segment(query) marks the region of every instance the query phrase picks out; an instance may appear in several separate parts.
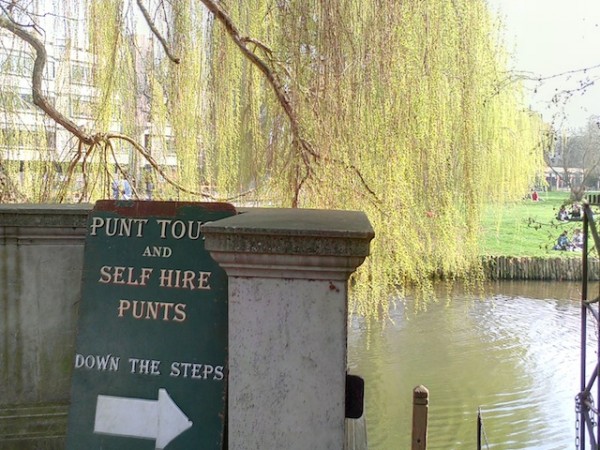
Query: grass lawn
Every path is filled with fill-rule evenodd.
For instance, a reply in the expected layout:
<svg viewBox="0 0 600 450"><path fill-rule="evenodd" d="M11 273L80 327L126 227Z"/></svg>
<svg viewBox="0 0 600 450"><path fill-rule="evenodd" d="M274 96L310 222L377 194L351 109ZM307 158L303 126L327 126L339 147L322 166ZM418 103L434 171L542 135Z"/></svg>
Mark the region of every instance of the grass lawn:
<svg viewBox="0 0 600 450"><path fill-rule="evenodd" d="M539 256L554 257L558 256L573 257L581 257L581 252L568 252L551 250L562 231L567 230L570 238L575 227L582 229L582 221L566 222L559 222L556 217L559 208L564 202L569 203L566 210L570 210L569 191L540 192L540 201L524 200L502 207L490 205L485 212L482 222L482 254L493 256Z"/></svg>

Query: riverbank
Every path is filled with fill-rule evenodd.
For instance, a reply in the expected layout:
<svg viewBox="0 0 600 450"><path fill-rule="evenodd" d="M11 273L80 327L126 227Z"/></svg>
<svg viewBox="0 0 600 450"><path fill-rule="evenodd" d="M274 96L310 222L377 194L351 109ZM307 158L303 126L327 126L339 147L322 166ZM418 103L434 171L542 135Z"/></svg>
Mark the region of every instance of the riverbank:
<svg viewBox="0 0 600 450"><path fill-rule="evenodd" d="M578 281L582 280L583 265L581 257L520 257L498 256L488 256L483 258L483 269L487 279L492 280L528 280L551 281ZM588 280L600 280L600 260L595 258L588 260Z"/></svg>
<svg viewBox="0 0 600 450"><path fill-rule="evenodd" d="M525 199L504 205L489 204L486 209L481 221L480 251L481 255L498 255L518 257L535 257L548 258L560 256L552 250L559 236L565 231L571 240L576 229L581 229L584 224L580 221L559 221L556 217L561 206L566 205L568 211L572 206L572 202L569 198L569 192L562 191L542 192L538 201ZM559 257L577 256L564 254Z"/></svg>
<svg viewBox="0 0 600 450"><path fill-rule="evenodd" d="M481 255L495 255L482 257L484 272L488 280L529 280L552 281L582 281L582 252L564 252L552 250L560 234L566 231L569 238L583 225L581 221L559 221L556 216L561 206L566 205L568 210L573 205L568 191L541 192L538 201L524 199L502 207L491 204L482 219ZM600 263L597 251L595 251L589 254L594 257L589 259L589 280L600 280ZM599 216L600 211L596 211L594 215Z"/></svg>

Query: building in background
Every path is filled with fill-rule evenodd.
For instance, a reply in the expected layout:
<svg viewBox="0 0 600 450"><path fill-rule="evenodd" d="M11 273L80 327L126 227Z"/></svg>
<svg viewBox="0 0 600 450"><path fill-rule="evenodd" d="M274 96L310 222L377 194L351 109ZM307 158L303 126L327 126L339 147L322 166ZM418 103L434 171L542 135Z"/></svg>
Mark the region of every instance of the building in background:
<svg viewBox="0 0 600 450"><path fill-rule="evenodd" d="M43 33L38 36L45 44L47 59L43 75L43 91L46 98L55 109L88 132L107 132L127 135L143 146L165 173L174 174L177 169L177 159L168 124L161 128L152 124L147 92L149 88L142 65L146 57L154 58L154 43L151 35L131 35L130 43L136 47L131 53L135 58L134 62L139 81L133 88L136 107L135 127L126 129L124 122L115 117L110 118L106 124L99 124L98 117L102 99L94 86L95 68L92 54L86 49L88 43L83 17L65 24L65 17L73 18L82 15L81 11L57 11L56 15L38 17ZM32 75L36 53L30 44L1 28L0 33L0 161L6 170L20 171L19 184L27 186L27 177L45 176L50 164L54 172L64 173L73 162L80 167L85 158L76 138L34 104L32 94ZM94 155L84 163L105 162L113 178L122 178L124 173L130 176L142 199L150 181L153 185L162 183L160 177L149 180L150 164L122 140L116 143L104 160L99 162L100 152ZM78 174L79 179L75 186L73 195L77 198L78 185L84 182Z"/></svg>

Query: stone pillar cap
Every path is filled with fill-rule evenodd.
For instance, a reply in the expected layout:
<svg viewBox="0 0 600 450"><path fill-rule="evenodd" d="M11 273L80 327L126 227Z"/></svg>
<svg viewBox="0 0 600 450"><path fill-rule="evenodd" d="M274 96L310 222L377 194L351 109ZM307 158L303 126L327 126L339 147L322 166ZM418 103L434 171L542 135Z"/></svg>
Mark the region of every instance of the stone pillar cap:
<svg viewBox="0 0 600 450"><path fill-rule="evenodd" d="M363 212L354 211L307 209L249 208L241 210L238 215L217 221L204 224L202 230L205 240L206 248L230 275L299 278L323 278L338 279L347 278L362 262L369 254L370 242L374 236L374 231L367 217Z"/></svg>

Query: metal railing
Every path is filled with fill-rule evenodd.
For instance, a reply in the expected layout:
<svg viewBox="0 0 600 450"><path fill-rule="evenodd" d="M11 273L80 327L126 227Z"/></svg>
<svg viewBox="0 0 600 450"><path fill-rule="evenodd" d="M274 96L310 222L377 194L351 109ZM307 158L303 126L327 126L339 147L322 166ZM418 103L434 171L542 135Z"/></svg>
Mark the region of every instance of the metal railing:
<svg viewBox="0 0 600 450"><path fill-rule="evenodd" d="M587 440L589 437L589 448L595 450L599 449L597 422L598 411L594 404L592 392L596 386L596 396L600 399L600 383L597 383L599 372L598 356L600 358L600 339L598 339L595 368L588 376L587 372L588 358L587 352L588 326L588 321L593 321L590 326L595 326L596 336L600 335L599 295L589 299L588 257L591 250L589 246L590 234L597 252L600 247L600 239L594 218L594 214L588 202L584 202L583 207L584 214L583 221L584 244L582 255L582 279L581 302L581 348L580 371L580 391L575 398L576 420L576 449L585 449ZM598 199L594 197L590 200L595 204Z"/></svg>

